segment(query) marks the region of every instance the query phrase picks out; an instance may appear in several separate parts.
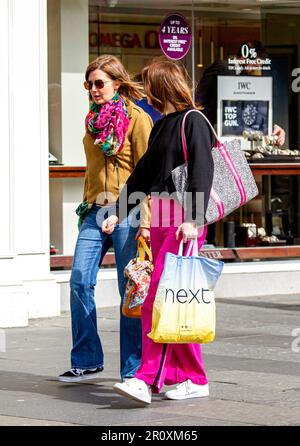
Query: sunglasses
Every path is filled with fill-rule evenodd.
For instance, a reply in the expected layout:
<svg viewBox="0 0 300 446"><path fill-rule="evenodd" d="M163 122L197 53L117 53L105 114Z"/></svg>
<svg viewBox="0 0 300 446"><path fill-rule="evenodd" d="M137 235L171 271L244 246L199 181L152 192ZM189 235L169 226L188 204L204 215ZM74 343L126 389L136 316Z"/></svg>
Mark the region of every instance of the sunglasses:
<svg viewBox="0 0 300 446"><path fill-rule="evenodd" d="M84 82L84 86L86 90L91 90L93 87L94 84L97 89L103 89L105 85L106 84L114 81L112 80L106 81L100 80L102 79L98 79L94 81L86 81Z"/></svg>

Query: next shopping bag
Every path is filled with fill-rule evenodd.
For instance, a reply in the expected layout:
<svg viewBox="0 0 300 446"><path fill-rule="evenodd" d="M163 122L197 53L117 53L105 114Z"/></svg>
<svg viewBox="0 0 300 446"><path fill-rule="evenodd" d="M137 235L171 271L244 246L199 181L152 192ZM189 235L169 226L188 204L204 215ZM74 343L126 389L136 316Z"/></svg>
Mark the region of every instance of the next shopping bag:
<svg viewBox="0 0 300 446"><path fill-rule="evenodd" d="M198 250L197 239L191 243L192 250L192 256L182 256L182 250L183 246L181 241L178 255L167 253L165 258L164 269L158 287L153 307L152 322L152 330L148 335L154 342L161 343L207 343L213 341L215 337L215 303L213 290L220 275L224 264L220 261L198 256Z"/></svg>

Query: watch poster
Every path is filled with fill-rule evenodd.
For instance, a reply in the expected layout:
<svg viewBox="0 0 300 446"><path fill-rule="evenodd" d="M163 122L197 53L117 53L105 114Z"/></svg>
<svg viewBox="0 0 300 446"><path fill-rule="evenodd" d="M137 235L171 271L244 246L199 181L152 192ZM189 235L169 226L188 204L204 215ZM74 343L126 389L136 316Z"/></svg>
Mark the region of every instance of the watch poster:
<svg viewBox="0 0 300 446"><path fill-rule="evenodd" d="M218 76L218 134L222 137L241 137L244 130L260 132L264 135L271 134L273 117L272 108L272 77L238 76Z"/></svg>

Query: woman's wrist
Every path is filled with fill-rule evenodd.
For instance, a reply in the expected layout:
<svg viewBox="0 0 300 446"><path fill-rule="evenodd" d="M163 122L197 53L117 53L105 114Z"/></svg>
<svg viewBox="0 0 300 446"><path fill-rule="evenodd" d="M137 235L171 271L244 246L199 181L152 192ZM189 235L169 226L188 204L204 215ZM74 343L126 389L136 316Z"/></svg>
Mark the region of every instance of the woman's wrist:
<svg viewBox="0 0 300 446"><path fill-rule="evenodd" d="M196 228L200 227L200 225L198 225L197 221L191 220L187 221L184 221L184 223L188 223L191 224Z"/></svg>

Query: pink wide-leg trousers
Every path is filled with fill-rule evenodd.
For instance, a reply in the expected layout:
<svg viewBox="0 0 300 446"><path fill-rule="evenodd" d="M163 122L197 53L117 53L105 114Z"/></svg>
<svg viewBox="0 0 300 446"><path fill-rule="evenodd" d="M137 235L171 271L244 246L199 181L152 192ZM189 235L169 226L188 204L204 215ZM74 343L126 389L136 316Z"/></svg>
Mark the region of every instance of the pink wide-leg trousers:
<svg viewBox="0 0 300 446"><path fill-rule="evenodd" d="M198 344L162 344L153 342L147 335L151 331L152 321L152 309L158 285L164 266L165 256L168 251L177 255L179 248L180 240L176 240L176 232L179 225L183 220L183 209L176 201L165 198L153 197L151 201L151 247L153 256L154 268L152 275L147 297L142 308L142 355L141 364L135 376L152 386L152 390L158 393L164 384L171 385L183 382L189 379L194 383L203 385L208 382L205 372L200 345ZM207 227L199 229L198 247L201 248L205 239Z"/></svg>

